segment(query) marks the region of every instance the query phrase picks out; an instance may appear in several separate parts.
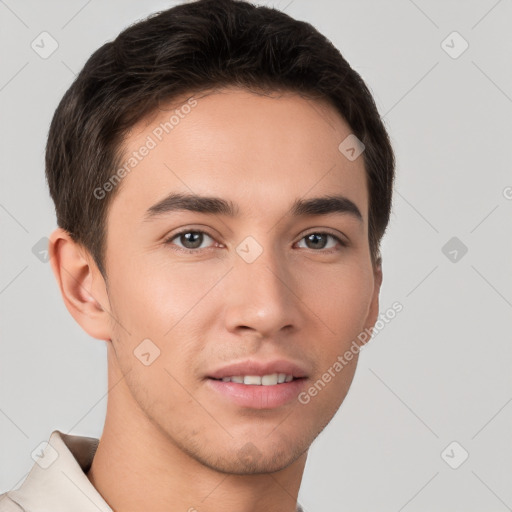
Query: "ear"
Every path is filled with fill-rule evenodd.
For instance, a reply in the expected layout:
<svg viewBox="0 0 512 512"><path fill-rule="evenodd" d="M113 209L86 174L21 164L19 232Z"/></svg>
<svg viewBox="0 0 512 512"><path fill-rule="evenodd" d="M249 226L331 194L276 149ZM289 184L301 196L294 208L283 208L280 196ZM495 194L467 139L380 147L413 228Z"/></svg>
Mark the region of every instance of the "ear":
<svg viewBox="0 0 512 512"><path fill-rule="evenodd" d="M369 333L372 329L377 321L379 313L379 300L380 290L383 278L382 269L382 259L379 255L373 267L374 287L370 305L368 315L366 319L364 327L364 331ZM366 344L371 338L369 335L363 344Z"/></svg>
<svg viewBox="0 0 512 512"><path fill-rule="evenodd" d="M76 321L90 336L107 341L111 340L110 307L105 281L93 259L87 250L73 240L67 231L57 228L50 236L49 247L50 263L62 295L66 307Z"/></svg>

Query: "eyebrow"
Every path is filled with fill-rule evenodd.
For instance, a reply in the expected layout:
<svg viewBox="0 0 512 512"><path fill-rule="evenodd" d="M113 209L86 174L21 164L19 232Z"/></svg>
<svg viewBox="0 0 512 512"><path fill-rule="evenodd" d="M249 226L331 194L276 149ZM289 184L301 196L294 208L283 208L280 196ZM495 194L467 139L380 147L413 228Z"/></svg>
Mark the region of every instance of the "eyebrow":
<svg viewBox="0 0 512 512"><path fill-rule="evenodd" d="M236 218L240 211L238 205L232 201L217 197L209 196L202 196L194 194L171 193L149 208L144 215L144 220L149 221L157 217L168 213L180 211L189 211L214 215L223 215ZM349 215L360 222L364 221L362 215L356 204L349 199L341 195L330 195L326 196L307 199L296 199L290 209L291 215L299 217L335 214Z"/></svg>

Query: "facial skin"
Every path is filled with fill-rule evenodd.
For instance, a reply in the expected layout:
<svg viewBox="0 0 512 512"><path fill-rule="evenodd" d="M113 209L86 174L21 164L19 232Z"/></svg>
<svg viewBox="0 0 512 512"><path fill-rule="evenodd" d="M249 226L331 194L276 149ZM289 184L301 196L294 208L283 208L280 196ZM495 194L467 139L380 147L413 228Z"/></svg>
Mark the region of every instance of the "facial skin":
<svg viewBox="0 0 512 512"><path fill-rule="evenodd" d="M107 415L104 430L88 477L115 512L143 511L234 510L241 512L294 511L309 446L337 412L350 387L357 364L357 355L307 405L295 400L273 410L239 407L211 389L204 378L213 370L236 361L287 359L302 365L308 376L304 389L309 389L365 329L374 326L378 315L378 299L382 276L380 266L372 268L368 240L368 197L363 157L350 162L337 148L352 130L331 106L289 93L264 97L235 87L197 97L197 104L123 180L109 209L106 264L107 285L89 254L59 228L51 235L51 264L68 310L89 335L107 341L109 385ZM168 212L145 222L145 211L172 192L220 197L238 204L237 217L184 211ZM289 212L294 200L342 194L361 210L362 222L348 213L294 217ZM171 110L164 110L136 125L125 140L126 155L138 150L159 123L169 120ZM151 339L161 354L147 367L133 353L144 339ZM235 250L249 236L255 239L263 251L251 264ZM180 235L166 245L165 241L181 230L207 232L190 240ZM328 232L349 244L345 247L330 236L319 235ZM321 237L315 242L305 236L315 233ZM194 254L180 252L179 248L193 248Z"/></svg>

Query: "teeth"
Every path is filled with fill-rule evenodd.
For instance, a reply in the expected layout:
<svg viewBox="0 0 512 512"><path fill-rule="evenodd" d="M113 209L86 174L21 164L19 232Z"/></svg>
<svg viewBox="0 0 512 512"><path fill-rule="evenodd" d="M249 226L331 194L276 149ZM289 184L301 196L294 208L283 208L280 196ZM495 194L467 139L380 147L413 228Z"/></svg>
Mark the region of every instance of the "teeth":
<svg viewBox="0 0 512 512"><path fill-rule="evenodd" d="M261 385L262 383L262 377L258 376L245 376L243 379L243 383L247 385Z"/></svg>
<svg viewBox="0 0 512 512"><path fill-rule="evenodd" d="M239 383L247 385L262 385L266 386L280 384L285 382L289 382L293 380L293 376L282 373L275 373L262 376L257 376L251 375L241 376L223 377L221 380L224 382L232 382Z"/></svg>
<svg viewBox="0 0 512 512"><path fill-rule="evenodd" d="M276 385L278 382L278 375L276 372L275 374L267 375L261 377L261 384L264 385ZM245 380L244 378L244 382L245 384Z"/></svg>

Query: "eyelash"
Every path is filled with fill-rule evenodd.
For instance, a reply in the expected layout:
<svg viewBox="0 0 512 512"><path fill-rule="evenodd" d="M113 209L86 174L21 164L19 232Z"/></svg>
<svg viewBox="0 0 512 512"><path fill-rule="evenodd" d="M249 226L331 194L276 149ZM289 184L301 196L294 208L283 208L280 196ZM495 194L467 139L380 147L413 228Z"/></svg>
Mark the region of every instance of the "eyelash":
<svg viewBox="0 0 512 512"><path fill-rule="evenodd" d="M198 233L205 234L214 240L214 237L207 232L202 230L197 229L186 229L174 234L170 237L164 240L164 245L172 245L172 241L184 234L189 233ZM304 240L303 239L310 235L314 234L321 235L327 235L331 237L337 241L342 247L348 247L348 244L340 238L332 233L319 231L313 231L306 234L298 241ZM189 249L177 246L176 246L175 250L185 253L190 254L197 254L203 250L207 250L210 248L202 249ZM318 250L310 249L314 252L327 253L327 254L338 251L339 249L331 248L327 250L322 249Z"/></svg>

